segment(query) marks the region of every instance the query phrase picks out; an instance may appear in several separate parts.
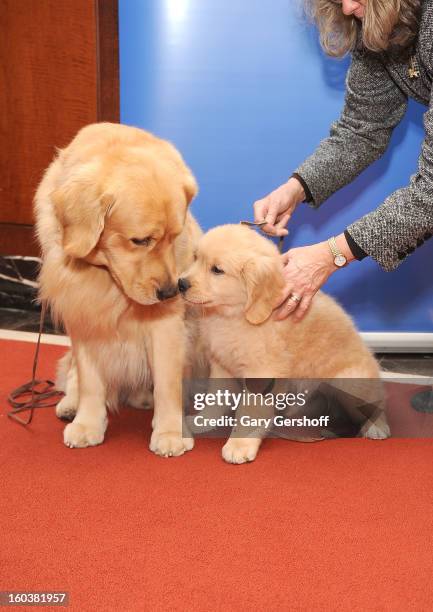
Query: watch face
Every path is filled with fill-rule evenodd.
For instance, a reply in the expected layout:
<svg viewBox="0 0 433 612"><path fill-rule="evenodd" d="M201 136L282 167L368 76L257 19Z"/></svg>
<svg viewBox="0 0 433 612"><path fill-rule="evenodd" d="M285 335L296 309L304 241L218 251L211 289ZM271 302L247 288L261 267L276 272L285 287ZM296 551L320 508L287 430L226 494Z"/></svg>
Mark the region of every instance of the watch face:
<svg viewBox="0 0 433 612"><path fill-rule="evenodd" d="M337 267L342 267L346 265L347 261L346 257L343 255L338 255L334 258L334 262Z"/></svg>

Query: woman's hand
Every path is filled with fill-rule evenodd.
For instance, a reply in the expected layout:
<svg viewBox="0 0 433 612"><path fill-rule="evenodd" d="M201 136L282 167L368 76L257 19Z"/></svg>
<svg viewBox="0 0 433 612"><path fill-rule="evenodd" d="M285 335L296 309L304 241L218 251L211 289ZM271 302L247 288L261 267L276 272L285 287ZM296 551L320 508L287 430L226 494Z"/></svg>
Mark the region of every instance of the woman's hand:
<svg viewBox="0 0 433 612"><path fill-rule="evenodd" d="M275 319L282 320L293 312L296 320L301 320L310 307L313 299L317 292L333 273L339 269L334 263L334 258L327 241L309 246L294 248L282 255L284 266L285 287L280 302L273 314ZM355 259L348 245L344 234L340 234L336 239L338 248L346 258L348 263Z"/></svg>
<svg viewBox="0 0 433 612"><path fill-rule="evenodd" d="M284 184L279 187L264 198L259 200L254 203L254 213L255 221L261 221L266 220L267 224L261 228L265 233L275 236L286 236L288 232L285 228L293 212L298 204L305 200L305 193L301 184L297 179L292 177Z"/></svg>

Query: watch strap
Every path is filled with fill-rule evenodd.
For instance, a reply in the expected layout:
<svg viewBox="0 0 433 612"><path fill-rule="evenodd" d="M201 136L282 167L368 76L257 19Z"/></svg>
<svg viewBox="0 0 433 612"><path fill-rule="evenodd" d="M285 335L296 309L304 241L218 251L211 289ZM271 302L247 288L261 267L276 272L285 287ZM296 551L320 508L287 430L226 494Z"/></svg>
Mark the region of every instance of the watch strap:
<svg viewBox="0 0 433 612"><path fill-rule="evenodd" d="M333 236L328 239L328 244L334 257L340 256L343 255L339 249L338 247L334 236Z"/></svg>
<svg viewBox="0 0 433 612"><path fill-rule="evenodd" d="M334 260L334 264L339 268L344 267L347 263L347 259L345 255L341 252L336 242L335 236L328 239L328 245L332 253Z"/></svg>

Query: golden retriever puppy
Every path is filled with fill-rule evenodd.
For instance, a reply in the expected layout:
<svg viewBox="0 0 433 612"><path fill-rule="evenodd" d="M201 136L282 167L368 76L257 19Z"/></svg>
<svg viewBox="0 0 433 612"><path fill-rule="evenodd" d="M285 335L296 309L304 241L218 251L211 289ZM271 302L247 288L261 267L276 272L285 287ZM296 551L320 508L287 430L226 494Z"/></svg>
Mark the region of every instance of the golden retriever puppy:
<svg viewBox="0 0 433 612"><path fill-rule="evenodd" d="M271 316L284 286L282 262L274 243L253 230L241 225L226 225L212 229L200 239L196 253L196 260L179 281L179 287L183 297L189 304L199 305L202 309L201 334L206 343L212 378L282 378L301 379L368 378L379 379L379 365L362 340L350 318L332 298L321 292L317 294L307 315L298 323L291 317L279 322ZM232 436L223 447L223 457L228 462L241 463L255 459L262 438L245 438ZM382 438L389 436L389 429L383 414L379 411L379 418L369 424L362 432L365 437Z"/></svg>
<svg viewBox="0 0 433 612"><path fill-rule="evenodd" d="M197 191L196 180L173 145L139 129L118 124L100 123L84 127L66 148L60 151L47 170L36 193L35 206L37 234L42 250L42 266L39 278L41 300L48 302L55 318L63 323L72 340L72 350L62 359L59 370L59 386L66 394L57 407L57 416L75 418L64 430L64 443L70 447L85 447L102 443L107 425L107 408L115 409L120 401L140 402L153 387L154 405L153 431L150 443L151 450L162 456L178 456L193 447L193 440L182 437L181 385L187 354L187 341L184 317L184 305L177 293L178 274L192 261L193 250L201 231L187 208Z"/></svg>

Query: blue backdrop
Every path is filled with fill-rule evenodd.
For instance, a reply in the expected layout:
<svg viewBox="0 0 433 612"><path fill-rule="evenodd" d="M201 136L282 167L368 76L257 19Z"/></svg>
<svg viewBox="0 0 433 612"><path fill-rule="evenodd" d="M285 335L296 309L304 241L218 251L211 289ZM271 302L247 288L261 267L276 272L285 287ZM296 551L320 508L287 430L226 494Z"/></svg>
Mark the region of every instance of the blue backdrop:
<svg viewBox="0 0 433 612"><path fill-rule="evenodd" d="M201 190L191 209L204 228L252 217L252 203L282 183L328 132L331 122L338 117L343 102L345 77L349 61L327 59L319 48L316 31L305 22L297 0L119 0L120 30L121 119L123 123L140 126L170 140L179 148L198 179ZM371 260L356 263L332 276L325 288L347 308L362 331L433 331L432 240L408 258L396 272L386 274ZM422 115L424 108L411 101L406 118L395 131L389 151L353 183L337 193L317 211L301 204L290 225L290 235L286 244L296 246L318 241L340 232L350 223L377 206L394 190L407 184L411 173L415 171L423 134Z"/></svg>

